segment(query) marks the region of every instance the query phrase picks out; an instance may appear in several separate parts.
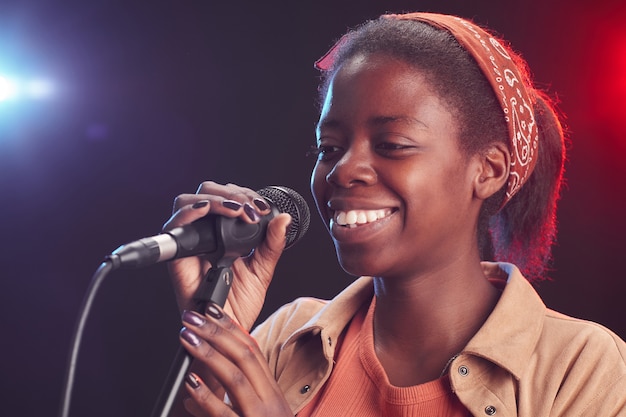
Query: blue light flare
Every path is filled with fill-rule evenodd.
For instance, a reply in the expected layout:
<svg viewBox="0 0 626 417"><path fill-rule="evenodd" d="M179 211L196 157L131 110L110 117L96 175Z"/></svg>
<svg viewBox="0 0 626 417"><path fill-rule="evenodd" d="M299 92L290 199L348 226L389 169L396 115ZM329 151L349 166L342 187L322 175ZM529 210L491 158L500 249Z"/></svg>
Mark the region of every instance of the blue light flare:
<svg viewBox="0 0 626 417"><path fill-rule="evenodd" d="M42 100L52 98L56 90L54 83L48 79L42 78L36 78L24 80L6 75L0 74L0 101L21 100Z"/></svg>
<svg viewBox="0 0 626 417"><path fill-rule="evenodd" d="M0 101L6 101L12 99L17 96L18 89L16 82L3 75L0 75Z"/></svg>

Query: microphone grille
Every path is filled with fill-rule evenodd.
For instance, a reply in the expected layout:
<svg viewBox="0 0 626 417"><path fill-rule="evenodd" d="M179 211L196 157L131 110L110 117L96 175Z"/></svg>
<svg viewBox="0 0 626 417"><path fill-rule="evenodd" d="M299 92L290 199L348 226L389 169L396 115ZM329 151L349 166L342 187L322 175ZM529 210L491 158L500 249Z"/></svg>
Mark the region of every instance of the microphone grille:
<svg viewBox="0 0 626 417"><path fill-rule="evenodd" d="M304 198L297 192L290 188L282 186L268 186L256 192L272 203L281 213L287 213L291 215L292 221L287 230L286 241L286 248L293 246L305 233L308 229L310 222L310 210Z"/></svg>

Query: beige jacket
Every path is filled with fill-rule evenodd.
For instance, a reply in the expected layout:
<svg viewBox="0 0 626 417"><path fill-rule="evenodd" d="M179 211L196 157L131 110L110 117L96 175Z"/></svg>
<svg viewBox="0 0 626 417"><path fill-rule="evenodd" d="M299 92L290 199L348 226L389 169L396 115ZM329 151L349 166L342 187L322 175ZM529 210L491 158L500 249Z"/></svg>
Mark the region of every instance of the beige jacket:
<svg viewBox="0 0 626 417"><path fill-rule="evenodd" d="M547 309L533 288L515 267L509 264L483 263L487 277L505 279L507 283L496 307L485 323L450 366L451 388L474 416L508 416L533 417L556 416L626 416L626 344L614 333L598 324L569 317ZM295 415L319 391L331 373L337 339L361 305L373 296L372 278L362 277L329 302L311 298L301 298L281 308L253 332Z"/></svg>

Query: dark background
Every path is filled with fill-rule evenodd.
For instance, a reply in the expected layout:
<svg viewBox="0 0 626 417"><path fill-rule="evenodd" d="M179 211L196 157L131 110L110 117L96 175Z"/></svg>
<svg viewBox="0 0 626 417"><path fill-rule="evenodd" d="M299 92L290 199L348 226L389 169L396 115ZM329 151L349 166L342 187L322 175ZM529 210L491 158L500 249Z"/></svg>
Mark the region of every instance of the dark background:
<svg viewBox="0 0 626 417"><path fill-rule="evenodd" d="M452 13L471 18L503 34L528 61L538 83L559 97L572 141L567 168L568 185L561 202L559 243L556 247L553 280L538 287L548 305L568 314L597 321L626 337L625 288L622 266L626 228L626 170L622 161L626 150L626 8L617 1L444 1L148 1L92 0L56 1L0 0L0 74L11 72L26 76L45 75L56 81L56 93L46 101L0 101L0 232L2 237L0 311L0 414L8 416L56 416L70 340L81 302L91 278L104 256L123 243L158 233L177 193L194 192L203 179L237 183L257 189L273 183L295 188L312 203L307 185L313 161L304 156L314 137L317 74L312 65L347 28L385 12L424 10ZM98 295L80 359L72 416L148 416L176 349L179 318L164 265L111 274ZM338 267L330 240L315 213L307 237L283 256L261 317L301 294L330 298L351 281Z"/></svg>

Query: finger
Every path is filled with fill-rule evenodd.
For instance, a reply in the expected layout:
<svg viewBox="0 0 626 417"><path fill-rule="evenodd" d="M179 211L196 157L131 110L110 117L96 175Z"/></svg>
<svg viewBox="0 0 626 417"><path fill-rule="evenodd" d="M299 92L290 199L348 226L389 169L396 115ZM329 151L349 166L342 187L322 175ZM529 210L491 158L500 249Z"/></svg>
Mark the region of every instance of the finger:
<svg viewBox="0 0 626 417"><path fill-rule="evenodd" d="M239 186L231 183L223 185L210 181L202 183L195 194L202 195L220 195L226 198L238 201L245 205L246 203L261 215L269 214L271 207L269 203L261 196L256 192L248 188Z"/></svg>
<svg viewBox="0 0 626 417"><path fill-rule="evenodd" d="M270 206L266 200L256 192L248 188L239 186L231 183L222 185L211 181L206 181L201 184L195 194L208 194L221 195L227 198L234 199L241 202L246 201L252 204L260 211L264 213L268 213L270 209Z"/></svg>
<svg viewBox="0 0 626 417"><path fill-rule="evenodd" d="M187 328L181 332L181 338L190 345L188 349L193 356L206 363L215 378L219 380L228 393L234 404L239 406L244 413L249 410L253 410L255 405L264 399L270 399L276 397L277 393L272 375L255 341L215 305L210 305L207 309L207 315L203 316L187 312L182 316Z"/></svg>
<svg viewBox="0 0 626 417"><path fill-rule="evenodd" d="M234 360L237 365L243 365L247 359L255 359L256 361L252 362L255 371L261 370L266 377L273 379L273 375L266 364L266 360L261 352L255 339L233 319L224 312L224 310L214 303L209 303L206 308L206 313L204 317L210 322L215 322L223 331L218 334L226 334L234 338L220 338L216 333L214 337L214 345L221 352L228 351L235 352L235 355L229 358L236 359L241 356L240 361ZM250 356L249 352L255 356ZM235 343L230 344L231 341Z"/></svg>
<svg viewBox="0 0 626 417"><path fill-rule="evenodd" d="M163 231L167 231L177 227L185 225L197 220L205 216L210 213L230 217L240 217L247 222L256 222L259 218L259 213L247 203L245 204L219 196L209 195L193 195L185 194L177 197L174 204L175 208L178 207L174 213L163 227Z"/></svg>
<svg viewBox="0 0 626 417"><path fill-rule="evenodd" d="M209 198L202 199L194 198L190 195L181 195L176 198L174 204L174 213L163 226L162 230L167 231L172 229L192 222L207 215L211 208L212 204Z"/></svg>
<svg viewBox="0 0 626 417"><path fill-rule="evenodd" d="M237 414L220 398L213 393L197 374L193 373L189 373L185 378L186 388L191 397L192 401L184 401L185 408L192 414L197 417L224 416L237 416Z"/></svg>
<svg viewBox="0 0 626 417"><path fill-rule="evenodd" d="M224 196L228 198L236 197L239 195L246 196L247 191L252 191L250 190L232 183L224 184L217 183L213 181L205 181L200 184L195 194L211 194Z"/></svg>
<svg viewBox="0 0 626 417"><path fill-rule="evenodd" d="M181 333L188 336L189 330L193 333L189 338L182 339L198 347L204 341L217 350L217 352L241 367L245 367L254 373L259 371L268 377L272 376L267 366L259 366L265 364L265 360L258 347L255 340L217 306L211 302L207 307L205 315L190 311L183 312L182 319L185 327ZM194 339L194 335L200 337L199 341ZM215 353L209 351L209 356ZM207 348L203 346L201 350Z"/></svg>
<svg viewBox="0 0 626 417"><path fill-rule="evenodd" d="M238 368L234 363L215 348L210 341L204 339L193 331L188 328L183 328L180 334L181 342L187 351L194 357L196 361L200 361L206 365L212 375L222 386L228 394L234 405L244 404L253 409L255 404L259 404L259 399L258 395L251 385L244 371ZM220 337L229 337L220 333ZM207 403L210 401L206 399Z"/></svg>

